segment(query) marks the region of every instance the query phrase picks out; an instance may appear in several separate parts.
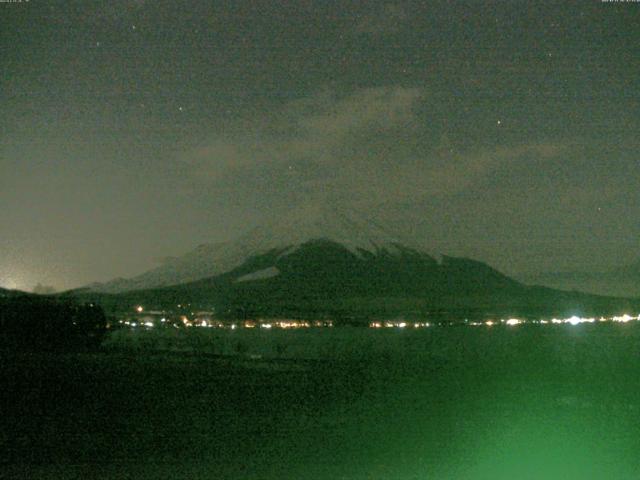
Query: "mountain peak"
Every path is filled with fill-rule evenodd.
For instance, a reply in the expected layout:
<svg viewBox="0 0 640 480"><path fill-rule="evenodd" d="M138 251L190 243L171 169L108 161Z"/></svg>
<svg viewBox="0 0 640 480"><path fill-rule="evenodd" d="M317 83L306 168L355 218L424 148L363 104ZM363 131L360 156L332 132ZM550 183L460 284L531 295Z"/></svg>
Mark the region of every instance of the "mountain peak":
<svg viewBox="0 0 640 480"><path fill-rule="evenodd" d="M334 202L308 204L295 207L285 214L275 217L261 226L254 228L236 240L215 244L201 244L185 255L175 258L154 269L130 279L114 281L99 285L90 285L91 290L110 292L158 287L194 281L224 273L238 266L247 259L274 249L278 249L290 253L309 241L324 239L341 245L356 255L361 255L363 251L376 252L384 250L390 253L401 253L405 247L415 250L421 250L383 226L366 214L340 206Z"/></svg>
<svg viewBox="0 0 640 480"><path fill-rule="evenodd" d="M331 203L306 205L292 209L284 215L274 219L250 231L241 238L239 242L253 243L257 250L261 250L290 245L297 245L315 239L327 239L343 245L356 254L360 249L374 251L382 248L393 249L399 244L410 246L411 242L383 226L366 214Z"/></svg>

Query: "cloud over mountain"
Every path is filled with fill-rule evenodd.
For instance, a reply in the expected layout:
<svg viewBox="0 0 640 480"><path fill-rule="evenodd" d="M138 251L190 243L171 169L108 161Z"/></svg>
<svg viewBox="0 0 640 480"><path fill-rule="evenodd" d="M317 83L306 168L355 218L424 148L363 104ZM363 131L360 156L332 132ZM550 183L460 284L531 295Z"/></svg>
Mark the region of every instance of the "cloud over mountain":
<svg viewBox="0 0 640 480"><path fill-rule="evenodd" d="M248 196L263 193L270 196L331 196L350 203L370 205L392 202L419 201L430 196L454 194L478 183L497 170L507 168L532 158L547 160L556 158L566 150L566 144L554 142L532 142L503 146L474 146L461 149L449 140L431 138L424 123L424 111L429 109L434 101L423 89L397 86L358 89L348 94L339 94L328 90L289 102L274 114L216 134L209 142L184 154L185 166L196 182L203 183L220 192L239 188Z"/></svg>

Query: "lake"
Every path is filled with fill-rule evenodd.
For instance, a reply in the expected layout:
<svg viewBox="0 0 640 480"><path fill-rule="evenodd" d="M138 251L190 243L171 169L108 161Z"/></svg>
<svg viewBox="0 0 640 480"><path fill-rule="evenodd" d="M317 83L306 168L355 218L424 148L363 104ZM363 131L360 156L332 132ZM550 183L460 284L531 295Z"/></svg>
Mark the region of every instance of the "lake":
<svg viewBox="0 0 640 480"><path fill-rule="evenodd" d="M640 327L634 323L497 327L444 327L418 330L343 328L284 331L246 331L184 330L169 332L123 330L110 335L101 352L56 354L2 353L0 457L5 478L52 478L327 479L567 479L638 478L640 462Z"/></svg>

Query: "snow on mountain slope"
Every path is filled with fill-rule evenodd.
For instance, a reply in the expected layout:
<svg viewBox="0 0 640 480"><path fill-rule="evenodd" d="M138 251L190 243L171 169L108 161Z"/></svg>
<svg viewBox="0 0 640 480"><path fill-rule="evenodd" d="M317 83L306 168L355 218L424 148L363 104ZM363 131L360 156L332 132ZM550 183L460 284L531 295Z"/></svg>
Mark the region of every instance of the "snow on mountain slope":
<svg viewBox="0 0 640 480"><path fill-rule="evenodd" d="M238 277L234 282L243 282L256 280L260 280L274 277L280 274L279 268L271 266L261 270L255 271L251 273Z"/></svg>
<svg viewBox="0 0 640 480"><path fill-rule="evenodd" d="M374 253L385 248L391 254L399 251L399 245L417 249L407 239L403 239L383 227L365 215L333 205L325 205L304 206L292 209L289 213L253 229L234 241L212 244L205 244L182 256L168 261L156 268L130 279L118 279L102 284L92 284L88 288L95 291L114 293L129 290L151 288L188 282L224 273L239 265L249 257L277 248L286 249L284 253L291 253L301 244L314 239L326 239L341 244L357 255L362 249Z"/></svg>

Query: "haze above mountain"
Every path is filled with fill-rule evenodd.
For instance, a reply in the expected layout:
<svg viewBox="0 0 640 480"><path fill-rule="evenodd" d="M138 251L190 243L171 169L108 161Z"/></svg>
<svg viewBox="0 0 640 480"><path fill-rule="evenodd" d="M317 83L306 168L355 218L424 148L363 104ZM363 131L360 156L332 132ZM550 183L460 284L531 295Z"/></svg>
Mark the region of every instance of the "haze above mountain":
<svg viewBox="0 0 640 480"><path fill-rule="evenodd" d="M519 280L528 283L533 283L566 290L575 290L602 295L607 295L629 297L640 297L640 261L629 265L621 266L598 270L551 271L518 276Z"/></svg>

